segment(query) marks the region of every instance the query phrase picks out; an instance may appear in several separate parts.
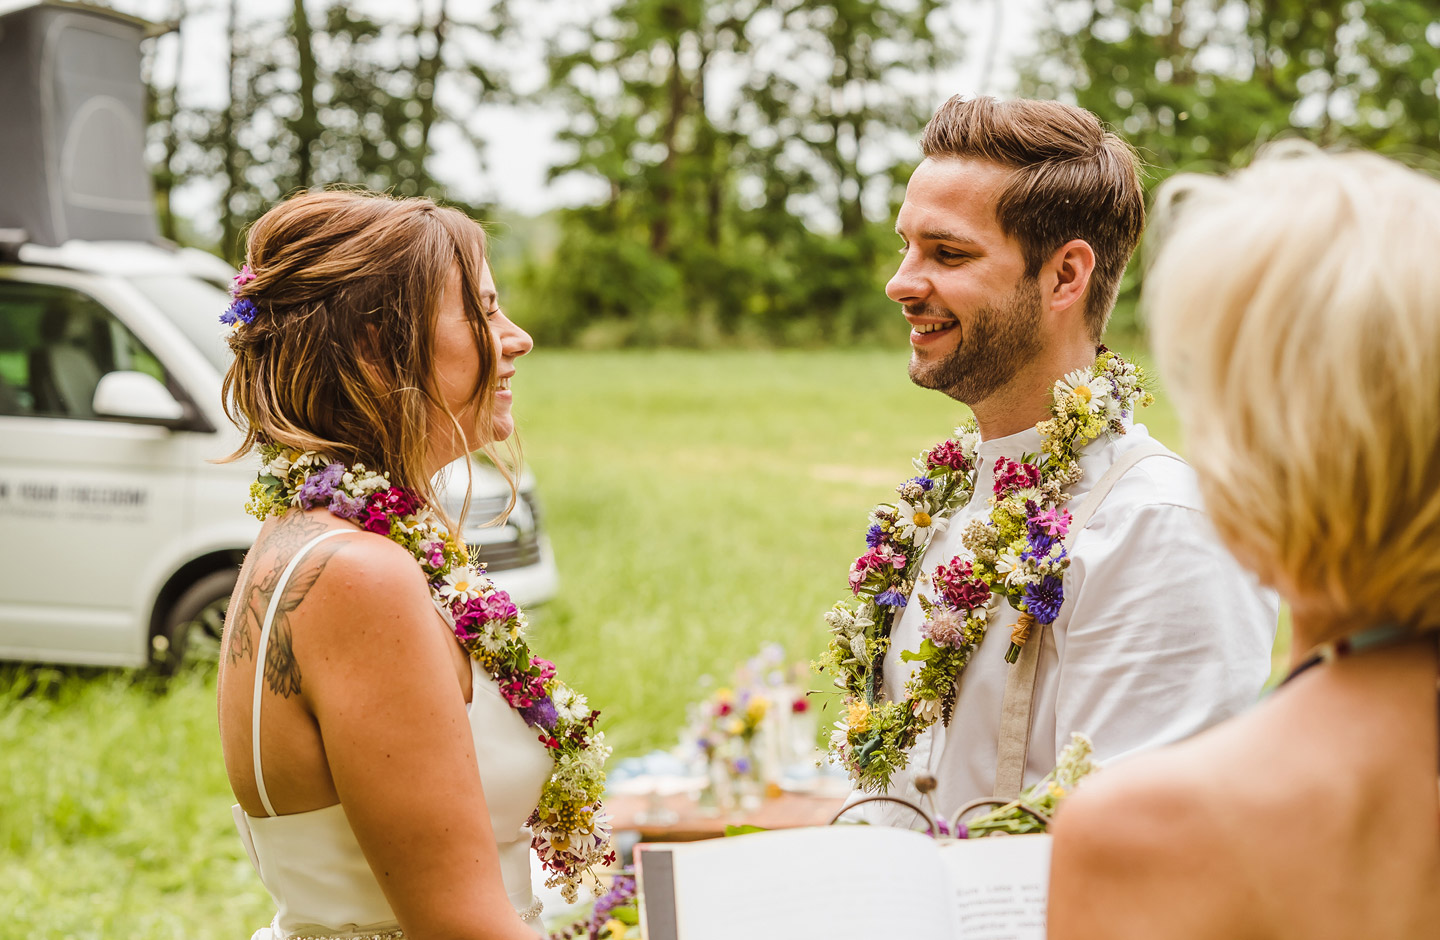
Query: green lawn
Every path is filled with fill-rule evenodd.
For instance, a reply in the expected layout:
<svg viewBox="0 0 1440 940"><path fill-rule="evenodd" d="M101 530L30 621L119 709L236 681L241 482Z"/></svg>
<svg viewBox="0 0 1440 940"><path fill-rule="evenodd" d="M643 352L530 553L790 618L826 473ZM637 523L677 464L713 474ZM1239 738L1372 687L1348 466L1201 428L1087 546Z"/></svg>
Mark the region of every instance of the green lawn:
<svg viewBox="0 0 1440 940"><path fill-rule="evenodd" d="M909 456L943 436L964 415L961 407L907 382L904 350L875 352L539 352L522 361L514 386L526 457L537 475L563 580L560 599L533 614L537 647L601 708L618 757L670 744L703 675L722 677L766 642L780 642L795 659L811 659L824 642L821 614L844 591L846 566L858 549L866 510L907 474ZM119 673L0 667L0 938L239 938L268 921L270 909L233 832L215 725L212 675L192 674L158 696ZM1177 444L1175 417L1163 401L1142 417L1162 440Z"/></svg>

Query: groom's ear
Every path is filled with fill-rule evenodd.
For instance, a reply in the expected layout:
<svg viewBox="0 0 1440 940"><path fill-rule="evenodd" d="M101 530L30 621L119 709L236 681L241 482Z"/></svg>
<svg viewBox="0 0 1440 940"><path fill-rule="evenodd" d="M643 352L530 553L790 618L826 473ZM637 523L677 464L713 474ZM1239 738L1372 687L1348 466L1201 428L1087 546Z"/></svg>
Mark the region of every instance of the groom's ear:
<svg viewBox="0 0 1440 940"><path fill-rule="evenodd" d="M1096 263L1094 250L1088 242L1082 239L1073 239L1057 249L1043 270L1040 280L1043 298L1049 309L1057 313L1074 315L1083 319L1091 279Z"/></svg>

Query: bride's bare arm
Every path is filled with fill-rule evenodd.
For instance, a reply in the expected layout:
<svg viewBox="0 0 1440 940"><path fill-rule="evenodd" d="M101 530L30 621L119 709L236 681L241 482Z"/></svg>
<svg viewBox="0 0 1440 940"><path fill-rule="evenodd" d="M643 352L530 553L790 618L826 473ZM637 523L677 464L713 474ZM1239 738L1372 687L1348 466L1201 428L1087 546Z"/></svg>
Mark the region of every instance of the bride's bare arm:
<svg viewBox="0 0 1440 940"><path fill-rule="evenodd" d="M313 591L315 602L304 633L295 637L296 659L304 668L303 695L318 724L335 789L359 843L402 928L412 940L463 938L534 940L535 935L516 914L507 897L476 760L463 694L456 680L455 655L413 558L400 546L380 538L350 537L344 551L335 553Z"/></svg>

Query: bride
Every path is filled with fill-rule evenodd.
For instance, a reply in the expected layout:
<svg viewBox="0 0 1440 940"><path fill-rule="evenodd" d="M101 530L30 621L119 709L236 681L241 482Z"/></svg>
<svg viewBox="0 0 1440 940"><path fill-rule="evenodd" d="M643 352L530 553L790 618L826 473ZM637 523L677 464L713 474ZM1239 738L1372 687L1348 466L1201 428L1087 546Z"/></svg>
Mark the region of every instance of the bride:
<svg viewBox="0 0 1440 940"><path fill-rule="evenodd" d="M225 322L235 358L223 385L227 410L247 436L232 460L256 450L264 461L247 508L265 521L230 603L219 673L219 724L237 828L278 913L254 940L341 937L535 938L541 912L530 882L532 845L568 899L589 867L612 859L600 798L606 749L584 698L558 681L553 665L529 652L522 613L469 563L454 520L439 516L430 481L450 461L512 435L510 376L533 342L501 310L485 256L484 230L461 213L425 200L333 191L300 195L273 208L253 226Z"/></svg>

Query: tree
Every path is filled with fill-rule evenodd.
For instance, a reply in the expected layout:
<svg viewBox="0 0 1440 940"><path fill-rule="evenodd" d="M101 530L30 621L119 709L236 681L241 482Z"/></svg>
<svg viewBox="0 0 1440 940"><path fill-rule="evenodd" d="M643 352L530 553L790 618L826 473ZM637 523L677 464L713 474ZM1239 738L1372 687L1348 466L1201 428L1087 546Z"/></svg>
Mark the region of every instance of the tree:
<svg viewBox="0 0 1440 940"><path fill-rule="evenodd" d="M1051 0L1046 19L1056 25L1042 36L1041 52L1024 76L1023 91L1038 97L1068 97L1099 116L1135 145L1148 165L1147 184L1152 186L1178 170L1217 171L1245 161L1265 142L1283 136L1302 136L1323 145L1343 144L1394 152L1435 151L1440 143L1440 9L1422 0L1253 0ZM1126 281L1117 321L1124 326L1132 315L1139 275L1133 273Z"/></svg>
<svg viewBox="0 0 1440 940"><path fill-rule="evenodd" d="M1041 55L1027 76L1026 90L1037 95L1068 95L1122 131L1151 163L1158 178L1178 169L1227 165L1250 154L1258 143L1285 134L1300 135L1326 145L1343 142L1378 149L1434 147L1440 143L1440 113L1436 79L1440 74L1440 9L1420 0L1173 0L1092 0L1050 3L1050 19L1059 25L1044 36Z"/></svg>

